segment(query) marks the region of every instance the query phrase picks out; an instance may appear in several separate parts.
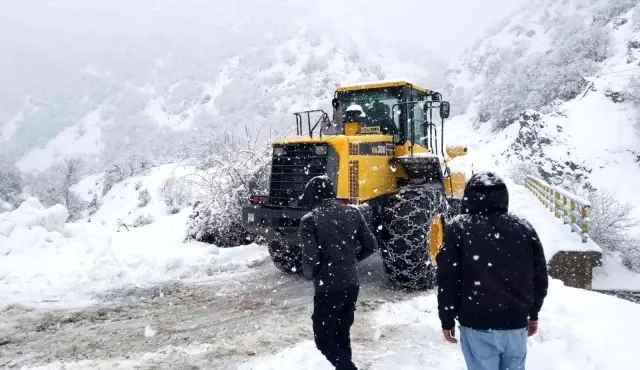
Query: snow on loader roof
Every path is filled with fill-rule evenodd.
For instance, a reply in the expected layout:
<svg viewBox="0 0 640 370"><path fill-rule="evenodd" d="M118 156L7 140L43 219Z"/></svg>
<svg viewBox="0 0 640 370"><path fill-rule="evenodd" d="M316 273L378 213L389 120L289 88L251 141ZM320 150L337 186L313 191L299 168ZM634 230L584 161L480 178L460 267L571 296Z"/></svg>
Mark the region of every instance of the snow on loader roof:
<svg viewBox="0 0 640 370"><path fill-rule="evenodd" d="M429 89L423 88L405 79L393 79L389 80L365 81L345 83L338 87L336 91L342 91L363 90L368 89L390 87L405 86L407 85L412 87L415 89L426 93L430 91Z"/></svg>

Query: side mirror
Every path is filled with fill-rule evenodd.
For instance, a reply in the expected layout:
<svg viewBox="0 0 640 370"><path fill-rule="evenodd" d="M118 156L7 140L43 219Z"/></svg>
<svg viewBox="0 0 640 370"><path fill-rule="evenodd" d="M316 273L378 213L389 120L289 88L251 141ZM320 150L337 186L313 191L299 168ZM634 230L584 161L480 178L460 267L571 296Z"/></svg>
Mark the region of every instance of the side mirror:
<svg viewBox="0 0 640 370"><path fill-rule="evenodd" d="M440 116L442 119L446 119L449 118L450 114L450 104L448 101L444 101L440 103Z"/></svg>

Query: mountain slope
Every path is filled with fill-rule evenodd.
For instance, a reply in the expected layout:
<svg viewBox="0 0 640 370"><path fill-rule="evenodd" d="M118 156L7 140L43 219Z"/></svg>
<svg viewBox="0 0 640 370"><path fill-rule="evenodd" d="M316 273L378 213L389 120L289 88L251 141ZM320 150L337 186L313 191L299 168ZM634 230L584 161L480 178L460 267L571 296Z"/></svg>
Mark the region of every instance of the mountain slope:
<svg viewBox="0 0 640 370"><path fill-rule="evenodd" d="M469 141L480 158L507 173L511 167L523 162L536 164L543 177L554 183L569 187L578 182L594 188L612 190L622 200L637 202L636 216L640 217L640 203L633 194L640 184L640 143L635 126L638 119L638 106L629 96L633 75L640 73L634 45L640 38L639 22L640 8L634 7L637 1L590 1L586 0L568 1L543 0L537 1L513 16L494 34L478 43L448 71L447 88L463 112L450 123L449 138L453 141Z"/></svg>
<svg viewBox="0 0 640 370"><path fill-rule="evenodd" d="M409 34L420 29L418 13L426 7L419 2L407 1L417 12L411 15L386 2L298 2L290 0L274 3L246 0L220 5L199 0L146 2L122 0L120 4L95 4L66 0L52 4L38 4L37 13L25 3L11 13L0 11L0 47L13 56L0 62L0 158L16 161L23 171L44 170L67 156L93 157L99 170L114 159L141 155L158 164L182 158L189 143L206 135L214 136L228 130L243 138L245 125L250 132L263 138L287 132L293 128L291 112L305 108L328 107L335 87L342 81L406 76L419 83L433 86L444 67L425 43L416 43L414 38L397 38L388 30L409 21L404 27ZM386 24L383 30L374 24Z"/></svg>

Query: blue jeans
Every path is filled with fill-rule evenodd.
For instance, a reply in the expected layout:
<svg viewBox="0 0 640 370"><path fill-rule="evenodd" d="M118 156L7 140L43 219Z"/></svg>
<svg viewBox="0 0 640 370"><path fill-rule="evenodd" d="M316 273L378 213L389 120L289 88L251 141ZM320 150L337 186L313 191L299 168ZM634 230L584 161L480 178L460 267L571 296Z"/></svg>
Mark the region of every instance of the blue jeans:
<svg viewBox="0 0 640 370"><path fill-rule="evenodd" d="M490 331L476 330L465 327L461 327L461 346L465 361L469 370L524 370L527 350L527 328L512 330L494 330Z"/></svg>

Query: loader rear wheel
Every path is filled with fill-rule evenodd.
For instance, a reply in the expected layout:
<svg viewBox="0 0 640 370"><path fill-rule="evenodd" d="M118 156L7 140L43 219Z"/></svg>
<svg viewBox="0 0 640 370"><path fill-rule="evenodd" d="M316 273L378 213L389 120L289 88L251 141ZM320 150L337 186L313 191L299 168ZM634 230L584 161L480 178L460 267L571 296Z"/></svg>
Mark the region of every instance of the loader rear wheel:
<svg viewBox="0 0 640 370"><path fill-rule="evenodd" d="M382 236L383 245L381 249L385 271L391 283L412 289L432 289L435 285L435 264L431 250L433 244L432 240L442 240L441 237L431 236L432 224L434 232L442 233L442 226L440 216L446 209L446 201L441 190L419 186L403 188L397 195L392 197L383 217L384 222Z"/></svg>
<svg viewBox="0 0 640 370"><path fill-rule="evenodd" d="M302 251L300 246L295 244L288 244L277 241L270 241L268 244L268 250L275 266L282 271L289 274L297 274L302 272Z"/></svg>

